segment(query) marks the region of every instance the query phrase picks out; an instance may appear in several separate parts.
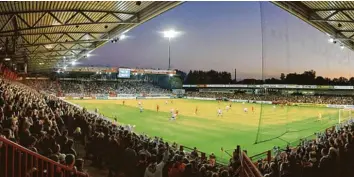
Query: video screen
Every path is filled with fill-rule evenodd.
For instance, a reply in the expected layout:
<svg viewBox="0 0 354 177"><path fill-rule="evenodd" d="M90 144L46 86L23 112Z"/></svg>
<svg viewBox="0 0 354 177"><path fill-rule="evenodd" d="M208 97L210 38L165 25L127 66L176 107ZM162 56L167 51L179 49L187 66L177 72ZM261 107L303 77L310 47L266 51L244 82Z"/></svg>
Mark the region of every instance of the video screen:
<svg viewBox="0 0 354 177"><path fill-rule="evenodd" d="M130 69L124 68L119 68L118 78L130 78Z"/></svg>

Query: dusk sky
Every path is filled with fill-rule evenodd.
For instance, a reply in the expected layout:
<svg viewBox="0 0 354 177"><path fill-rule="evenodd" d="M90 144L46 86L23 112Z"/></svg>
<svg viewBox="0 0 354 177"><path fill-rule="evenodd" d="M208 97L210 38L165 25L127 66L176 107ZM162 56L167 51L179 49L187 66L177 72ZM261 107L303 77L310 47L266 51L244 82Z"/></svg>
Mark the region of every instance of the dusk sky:
<svg viewBox="0 0 354 177"><path fill-rule="evenodd" d="M354 65L354 57L353 52L346 49L342 50L338 44L332 44L328 42L329 37L308 24L269 2L243 2L187 2L135 28L126 34L130 37L115 44L109 43L93 52L94 56L80 62L86 65L103 65L148 68L168 68L168 40L162 37L161 31L168 29L175 29L184 33L171 41L171 67L188 72L190 70L213 70L231 72L234 78L234 69L237 68L237 78L262 78L262 57L264 61L264 77L279 77L281 72L287 73L292 72L301 72L312 69L319 75L330 77L336 77L340 76L351 77L353 73L351 69ZM263 28L261 28L261 19L263 19ZM262 18L259 10L262 9Z"/></svg>

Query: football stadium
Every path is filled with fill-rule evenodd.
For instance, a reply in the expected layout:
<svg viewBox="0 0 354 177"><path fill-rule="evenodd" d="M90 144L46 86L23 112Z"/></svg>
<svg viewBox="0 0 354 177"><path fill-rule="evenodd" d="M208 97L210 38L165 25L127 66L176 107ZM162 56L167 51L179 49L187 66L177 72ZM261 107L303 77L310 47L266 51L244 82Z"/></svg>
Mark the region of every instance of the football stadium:
<svg viewBox="0 0 354 177"><path fill-rule="evenodd" d="M354 2L303 1L251 2L188 2L166 1L55 1L25 2L5 1L0 4L0 177L216 177L354 177L354 78L350 61L354 43ZM150 34L167 22L186 27L180 30L170 28ZM246 31L226 34L233 23ZM254 33L251 21L260 28L258 37L252 38L246 35ZM231 35L242 36L230 44ZM103 65L111 56L113 65ZM203 35L212 36L209 44ZM241 39L256 41L257 46ZM231 13L236 17L231 20L227 18ZM155 33L161 38L153 40ZM246 10L256 8L257 12ZM260 56L251 56L258 52Z"/></svg>

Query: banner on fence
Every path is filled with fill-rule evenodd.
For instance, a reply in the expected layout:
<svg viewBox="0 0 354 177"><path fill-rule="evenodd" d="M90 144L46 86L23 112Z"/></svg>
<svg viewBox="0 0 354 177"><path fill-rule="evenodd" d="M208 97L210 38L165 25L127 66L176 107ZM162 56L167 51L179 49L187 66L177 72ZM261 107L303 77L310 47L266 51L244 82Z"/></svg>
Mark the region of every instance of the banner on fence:
<svg viewBox="0 0 354 177"><path fill-rule="evenodd" d="M188 99L201 100L216 100L216 98L211 98L197 97L185 97Z"/></svg>
<svg viewBox="0 0 354 177"><path fill-rule="evenodd" d="M334 105L330 104L326 106L329 108L333 108L344 109L354 109L354 105Z"/></svg>
<svg viewBox="0 0 354 177"><path fill-rule="evenodd" d="M249 100L244 100L234 99L230 99L231 102L243 103L247 103L248 101Z"/></svg>

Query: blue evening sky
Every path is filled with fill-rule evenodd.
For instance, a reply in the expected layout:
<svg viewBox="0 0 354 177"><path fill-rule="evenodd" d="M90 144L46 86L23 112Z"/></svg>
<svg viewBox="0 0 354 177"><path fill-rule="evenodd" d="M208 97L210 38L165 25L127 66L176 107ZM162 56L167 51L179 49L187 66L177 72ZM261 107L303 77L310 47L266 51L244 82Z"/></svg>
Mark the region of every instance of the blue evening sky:
<svg viewBox="0 0 354 177"><path fill-rule="evenodd" d="M351 69L354 64L352 51L346 49L341 50L338 44L330 44L327 36L311 26L269 2L231 2L187 2L135 28L126 34L130 37L115 44L109 43L93 52L94 56L80 62L86 65L98 65L153 68L168 68L168 40L162 37L161 31L168 29L175 29L184 33L171 41L171 62L172 68L179 69L187 72L194 69L228 71L233 74L236 67L237 71L237 78L262 78L262 57L264 62L263 72L265 77L279 77L281 72L301 72L312 69L320 75L330 77L336 77L340 76L351 77L352 73ZM261 28L261 18L264 24ZM259 10L262 9L262 18Z"/></svg>

